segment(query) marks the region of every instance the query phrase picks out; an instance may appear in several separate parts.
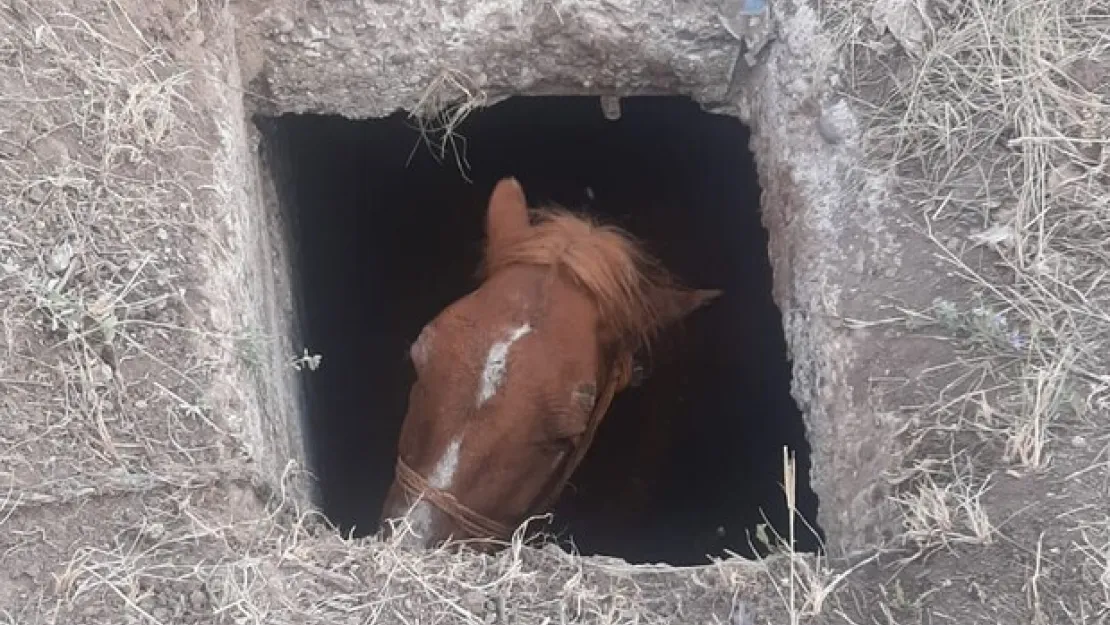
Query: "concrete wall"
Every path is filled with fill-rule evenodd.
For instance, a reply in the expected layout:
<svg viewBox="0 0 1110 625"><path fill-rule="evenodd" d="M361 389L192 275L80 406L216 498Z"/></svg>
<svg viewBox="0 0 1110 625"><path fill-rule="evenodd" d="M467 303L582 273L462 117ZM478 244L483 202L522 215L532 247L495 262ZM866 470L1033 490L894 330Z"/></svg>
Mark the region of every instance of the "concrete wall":
<svg viewBox="0 0 1110 625"><path fill-rule="evenodd" d="M623 0L601 4L576 1L532 3L485 0L455 3L306 3L276 0L240 3L235 7L237 52L249 113L318 112L358 117L379 116L401 109L425 112L456 98L487 105L508 96L553 94L690 95L711 111L736 114L752 125L764 196L764 220L770 232L776 299L781 308L794 364L793 395L805 411L813 452L813 484L821 500L820 520L834 554L877 543L894 528L882 473L895 465L893 437L905 418L885 412L872 381L929 361L911 341L848 327L845 320L890 298L918 301L924 294L918 283L901 275L903 265L924 262L924 244L915 244L896 211L885 210L885 182L859 169L858 127L850 107L835 96L840 67L811 7L784 1L774 4L770 18L742 23L736 5ZM262 171L255 164L232 169L247 173L242 205L270 216L250 228L267 236L268 254L255 253L251 262L266 263L258 305L270 311L260 316L290 352L301 350L293 336L283 236ZM304 460L297 442L297 401L289 372L273 369L259 381L263 403L243 430L272 477L278 475L286 459ZM256 142L246 120L237 141Z"/></svg>

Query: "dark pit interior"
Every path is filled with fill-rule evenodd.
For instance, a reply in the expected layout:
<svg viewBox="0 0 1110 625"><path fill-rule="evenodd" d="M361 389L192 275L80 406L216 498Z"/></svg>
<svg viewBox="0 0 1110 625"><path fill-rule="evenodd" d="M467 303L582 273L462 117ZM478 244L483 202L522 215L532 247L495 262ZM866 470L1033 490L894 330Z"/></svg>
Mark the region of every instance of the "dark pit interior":
<svg viewBox="0 0 1110 625"><path fill-rule="evenodd" d="M789 394L790 370L779 311L772 300L766 233L760 222L760 196L747 128L736 119L704 113L694 102L679 96L623 99L620 120L607 121L596 97L515 97L471 115L459 130L458 150L438 161L404 113L377 120L354 121L336 117L291 115L257 120L265 136L264 151L291 234L302 342L324 358L320 369L304 375L309 458L319 481L320 508L344 533L375 533L382 500L392 478L397 439L412 373L405 354L424 324L448 304L474 287L487 197L496 179L513 174L523 183L531 204L552 201L605 216L636 234L688 285L725 290L719 301L689 317L673 347L657 357L644 384L617 397L588 456L557 507L553 530L584 554L609 554L635 562L704 563L707 556L754 555L755 527L766 520L784 536L788 515L781 485L783 445L797 453L800 480L809 476L809 449L799 411ZM807 481L797 484L800 515L797 550L815 551L819 539L804 526L815 523L817 500Z"/></svg>

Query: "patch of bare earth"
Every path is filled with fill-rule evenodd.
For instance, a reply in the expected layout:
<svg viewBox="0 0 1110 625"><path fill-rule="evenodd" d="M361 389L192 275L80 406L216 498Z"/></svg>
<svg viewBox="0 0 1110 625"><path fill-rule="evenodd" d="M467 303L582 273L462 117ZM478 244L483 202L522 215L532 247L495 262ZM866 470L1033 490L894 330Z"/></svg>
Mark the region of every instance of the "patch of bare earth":
<svg viewBox="0 0 1110 625"><path fill-rule="evenodd" d="M219 194L211 186L223 135L214 91L228 88L200 52L227 48L227 11L220 3L80 3L75 0L11 0L0 12L0 623L720 623L839 622L862 623L1105 623L1110 621L1110 242L1110 16L1110 6L1077 0L827 3L821 7L854 72L845 94L866 119L873 168L894 174L901 184L891 210L906 206L952 276L973 288L973 298L939 298L927 310L892 304L849 323L913 333L955 349L951 365L921 374L932 392L899 409L908 416L903 470L895 474L905 533L855 567L788 555L758 564L734 561L678 572L586 559L518 543L494 558L440 551L409 555L375 539L348 542L261 485L226 416L205 403L209 386L229 358L251 363L259 337L218 328L207 313L206 260L228 245Z"/></svg>
<svg viewBox="0 0 1110 625"><path fill-rule="evenodd" d="M347 541L262 483L227 414L209 405L210 387L232 361L249 370L272 345L251 326L229 331L210 317L213 300L230 294L211 291L208 260L234 254L235 231L217 179L228 149L229 127L247 120L226 118L219 92L232 88L211 59L231 57L229 11L220 3L141 3L122 0L92 5L71 0L14 0L0 7L0 450L0 623L260 623L715 622L784 610L767 567L738 561L676 575L516 544L493 558L443 550L412 555L378 540Z"/></svg>
<svg viewBox="0 0 1110 625"><path fill-rule="evenodd" d="M902 469L888 478L897 484L905 531L876 564L861 570L838 598L836 613L850 622L913 623L1110 623L1110 268L1110 11L1105 1L958 0L951 2L880 1L862 6L839 6L826 11L830 26L843 38L846 59L856 69L847 93L867 120L871 166L897 178L898 202L914 216L920 234L933 242L936 260L971 293L958 299L940 293L924 310L897 302L851 324L889 327L950 345L958 356L947 366L919 374L928 389L918 404L898 407L907 418ZM897 379L876 383L877 391L899 383Z"/></svg>

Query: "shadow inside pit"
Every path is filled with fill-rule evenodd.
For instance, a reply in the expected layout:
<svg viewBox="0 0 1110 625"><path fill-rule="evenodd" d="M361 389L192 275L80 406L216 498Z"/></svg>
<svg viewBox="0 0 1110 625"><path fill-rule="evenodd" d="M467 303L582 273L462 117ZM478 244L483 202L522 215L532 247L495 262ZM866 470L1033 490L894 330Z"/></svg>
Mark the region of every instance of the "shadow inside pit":
<svg viewBox="0 0 1110 625"><path fill-rule="evenodd" d="M701 563L728 550L751 556L754 527L767 519L782 534L788 517L781 485L784 444L798 455L797 507L805 521L815 526L817 500L808 483L809 455L801 414L789 395L790 370L779 311L772 300L766 233L760 224L760 194L746 128L736 119L706 114L687 98L626 98L619 121L605 120L596 97L512 98L471 115L459 130L458 150L437 163L406 115L366 121L294 115L258 120L286 216L294 226L302 337L310 351L323 354L322 368L305 376L309 459L319 479L322 511L343 530L360 535L374 532L383 499L392 478L396 442L412 376L405 353L423 325L448 304L475 287L474 272L480 257L486 201L496 179L513 174L523 183L531 204L551 201L600 214L637 234L688 286L724 289L721 299L690 317L677 341L656 360L647 383L616 398L591 451L557 507L555 527L585 554L602 553L637 562ZM815 551L818 539L799 522L798 550ZM470 183L460 173L455 158L465 159Z"/></svg>

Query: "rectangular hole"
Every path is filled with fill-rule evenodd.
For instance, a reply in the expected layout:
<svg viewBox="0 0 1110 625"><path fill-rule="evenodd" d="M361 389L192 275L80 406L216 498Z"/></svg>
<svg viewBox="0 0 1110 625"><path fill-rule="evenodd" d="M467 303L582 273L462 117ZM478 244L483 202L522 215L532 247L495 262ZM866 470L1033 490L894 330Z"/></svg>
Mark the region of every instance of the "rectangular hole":
<svg viewBox="0 0 1110 625"><path fill-rule="evenodd" d="M397 440L413 375L406 351L426 323L453 301L477 286L475 271L481 256L486 201L495 180L511 174L521 181L533 206L550 202L593 213L638 235L670 270L691 286L723 289L723 297L685 322L673 348L659 355L642 387L628 390L615 400L592 450L556 508L556 527L584 553L606 553L634 562L698 563L729 550L748 556L762 550L753 532L764 520L785 536L787 515L781 486L783 445L798 453L798 511L816 529L816 498L808 483L809 450L801 415L789 393L791 371L779 311L772 300L770 266L759 211L760 193L746 127L734 118L708 114L684 97L625 98L619 120L607 119L596 97L516 97L472 114L459 129L455 148L437 160L407 115L355 121L337 117L293 115L258 120L275 164L271 169L292 234L304 345L324 356L321 368L305 375L307 449L311 466L319 479L321 509L343 532L375 533L383 500L392 480ZM819 537L802 528L796 549L814 551Z"/></svg>

